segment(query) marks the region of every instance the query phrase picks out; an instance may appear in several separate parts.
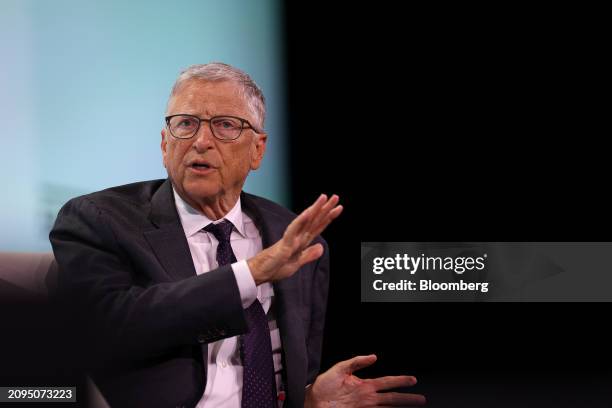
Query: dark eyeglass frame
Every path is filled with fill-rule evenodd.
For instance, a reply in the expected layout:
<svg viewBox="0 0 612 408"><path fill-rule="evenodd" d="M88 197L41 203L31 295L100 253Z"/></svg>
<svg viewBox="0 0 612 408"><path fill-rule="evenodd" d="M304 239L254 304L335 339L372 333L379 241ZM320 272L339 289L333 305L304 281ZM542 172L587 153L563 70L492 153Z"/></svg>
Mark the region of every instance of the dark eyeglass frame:
<svg viewBox="0 0 612 408"><path fill-rule="evenodd" d="M189 139L194 137L198 132L201 126L201 122L208 122L210 131L216 139L223 141L230 141L238 139L242 134L244 129L249 129L253 130L256 134L263 134L264 132L256 128L250 124L248 120L239 117L228 115L224 115L214 116L208 119L199 117L195 115L187 114L173 114L175 115L166 116L165 119L166 125L172 136L178 139ZM241 122L241 126L240 133L236 137L231 139L218 137L213 129L212 125L212 121L220 118L230 118L238 120ZM176 116L190 117L198 120L198 125L196 129L191 136L187 137L179 137L173 134L170 124L170 120L174 117L178 117Z"/></svg>

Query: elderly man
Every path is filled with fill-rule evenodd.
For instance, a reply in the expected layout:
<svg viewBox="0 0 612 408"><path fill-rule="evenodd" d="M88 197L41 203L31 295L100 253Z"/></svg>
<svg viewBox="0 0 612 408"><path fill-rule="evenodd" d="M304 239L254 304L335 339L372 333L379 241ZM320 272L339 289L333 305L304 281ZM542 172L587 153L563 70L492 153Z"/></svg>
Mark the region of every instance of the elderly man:
<svg viewBox="0 0 612 408"><path fill-rule="evenodd" d="M65 298L75 305L88 329L92 350L91 375L112 407L261 407L409 405L423 403L421 395L376 392L383 389L413 385L416 379L405 376L360 380L351 373L374 362L376 356L363 356L339 363L318 377L329 277L328 244L318 235L342 212L338 197L322 195L297 217L277 204L241 191L249 172L259 167L266 149L267 136L264 130L265 107L263 93L247 74L226 64L214 63L189 67L176 79L167 107L166 125L161 132L161 148L169 179L149 181L112 188L70 200L61 210L50 237L60 269L59 285Z"/></svg>

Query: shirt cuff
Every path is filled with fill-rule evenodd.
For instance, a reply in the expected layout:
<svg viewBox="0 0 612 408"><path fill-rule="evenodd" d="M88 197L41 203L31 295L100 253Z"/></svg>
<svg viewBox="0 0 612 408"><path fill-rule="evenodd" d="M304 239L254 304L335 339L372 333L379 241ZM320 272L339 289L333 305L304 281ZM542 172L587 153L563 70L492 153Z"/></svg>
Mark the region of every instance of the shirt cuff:
<svg viewBox="0 0 612 408"><path fill-rule="evenodd" d="M246 309L257 299L257 288L249 267L246 260L242 260L231 265L239 290L243 308Z"/></svg>

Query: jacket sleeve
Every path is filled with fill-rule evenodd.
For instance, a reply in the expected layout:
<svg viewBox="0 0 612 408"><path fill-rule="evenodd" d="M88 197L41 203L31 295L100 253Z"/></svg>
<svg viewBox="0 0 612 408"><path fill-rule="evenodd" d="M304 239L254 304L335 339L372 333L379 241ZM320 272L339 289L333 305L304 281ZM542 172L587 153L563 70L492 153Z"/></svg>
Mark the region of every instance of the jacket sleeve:
<svg viewBox="0 0 612 408"><path fill-rule="evenodd" d="M148 285L136 284L138 271L133 264L128 253L118 243L117 231L121 231L112 217L89 198L83 197L69 201L62 209L50 234L50 238L59 269L58 294L64 304L80 317L79 321L87 330L87 337L105 358L133 360L153 358L178 347L212 342L246 332L246 324L237 285L230 265L199 275L176 281L170 281Z"/></svg>

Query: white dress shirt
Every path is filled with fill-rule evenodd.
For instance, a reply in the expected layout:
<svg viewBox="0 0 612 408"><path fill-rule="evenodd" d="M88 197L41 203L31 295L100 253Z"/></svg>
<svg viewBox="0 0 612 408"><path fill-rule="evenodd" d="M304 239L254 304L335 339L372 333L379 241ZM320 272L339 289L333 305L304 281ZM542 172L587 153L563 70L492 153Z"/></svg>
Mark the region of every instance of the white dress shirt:
<svg viewBox="0 0 612 408"><path fill-rule="evenodd" d="M276 377L277 391L282 392L281 370L282 371L280 334L273 314L270 310L274 300L274 292L271 283L266 283L256 286L246 260L254 256L262 250L262 241L258 230L252 220L241 209L240 197L236 204L224 217L234 225L230 238L230 244L237 260L231 266L236 279L241 297L243 308L248 308L257 297L268 317ZM196 408L223 407L241 407L243 369L239 351L239 337L235 336L203 346L203 354L207 355L207 379L205 391ZM188 243L197 275L205 273L218 267L216 256L218 242L213 234L201 230L209 224L220 222L224 219L213 221L190 206L174 191L175 203Z"/></svg>

